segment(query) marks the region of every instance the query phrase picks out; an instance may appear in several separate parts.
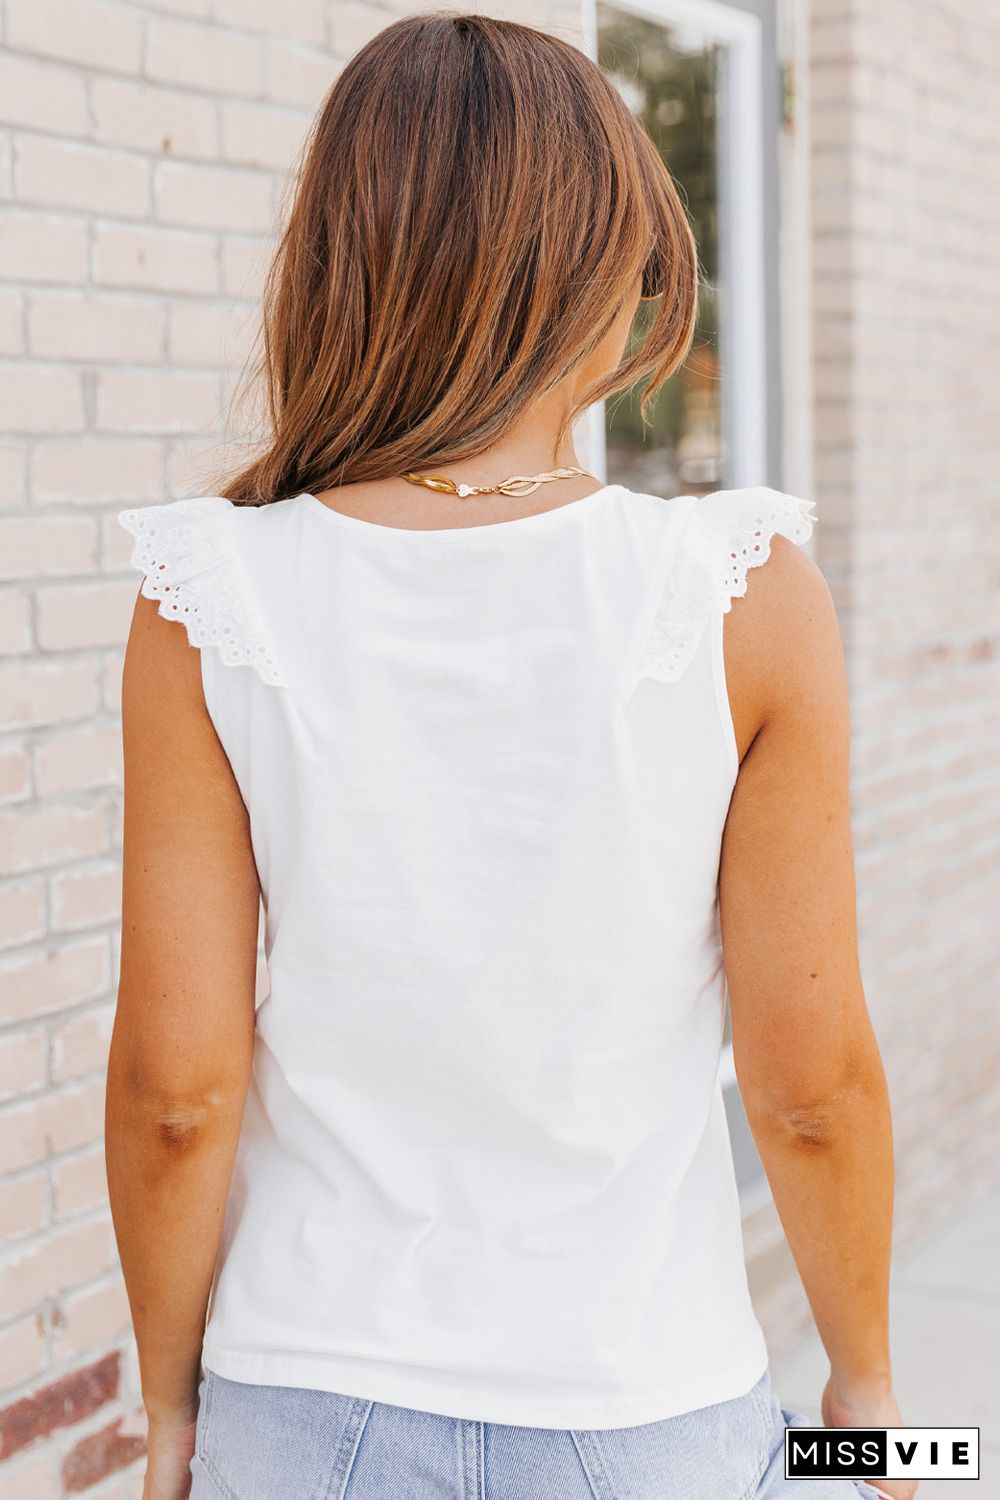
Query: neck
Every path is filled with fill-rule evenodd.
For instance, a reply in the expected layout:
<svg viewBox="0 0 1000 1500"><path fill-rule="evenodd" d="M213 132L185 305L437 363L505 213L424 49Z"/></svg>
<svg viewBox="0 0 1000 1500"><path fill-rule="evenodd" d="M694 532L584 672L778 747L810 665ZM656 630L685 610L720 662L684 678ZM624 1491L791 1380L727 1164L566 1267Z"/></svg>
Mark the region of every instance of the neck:
<svg viewBox="0 0 1000 1500"><path fill-rule="evenodd" d="M556 439L564 408L542 402L537 404L502 440L471 457L445 466L443 472L457 481L474 485L496 483L517 475L528 477L557 468L584 468L577 454L571 433L557 448Z"/></svg>
<svg viewBox="0 0 1000 1500"><path fill-rule="evenodd" d="M316 497L334 509L379 524L429 530L512 519L581 498L593 492L597 476L581 475L555 482L524 498L492 494L471 499L431 490L397 476L345 485L318 493ZM499 442L465 460L420 466L418 474L440 474L459 484L490 487L515 476L529 477L558 468L582 468L571 438L558 447L555 442L564 408L540 403Z"/></svg>

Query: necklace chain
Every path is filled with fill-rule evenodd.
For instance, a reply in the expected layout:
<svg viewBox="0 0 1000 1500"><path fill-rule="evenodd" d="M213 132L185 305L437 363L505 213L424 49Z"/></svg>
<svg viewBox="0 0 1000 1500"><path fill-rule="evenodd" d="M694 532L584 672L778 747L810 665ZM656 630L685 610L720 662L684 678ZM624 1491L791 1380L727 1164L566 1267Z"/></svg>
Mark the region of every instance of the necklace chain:
<svg viewBox="0 0 1000 1500"><path fill-rule="evenodd" d="M531 476L516 475L492 485L470 485L457 482L446 476L438 475L421 475L410 470L401 476L410 483L423 486L435 491L452 494L462 498L473 496L500 493L509 496L525 496L534 493L542 484L571 477L598 477L578 467L566 467Z"/></svg>

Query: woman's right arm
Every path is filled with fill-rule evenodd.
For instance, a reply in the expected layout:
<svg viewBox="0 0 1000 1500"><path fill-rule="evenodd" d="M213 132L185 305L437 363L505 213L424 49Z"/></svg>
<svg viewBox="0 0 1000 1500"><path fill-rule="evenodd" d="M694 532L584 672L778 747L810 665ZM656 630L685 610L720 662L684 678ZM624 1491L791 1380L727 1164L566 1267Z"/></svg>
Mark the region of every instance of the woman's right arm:
<svg viewBox="0 0 1000 1500"><path fill-rule="evenodd" d="M830 1426L901 1426L893 1392L888 1331L893 1183L891 1120L885 1077L865 998L858 955L850 801L850 728L846 664L833 602L823 576L807 554L778 536L768 565L750 572L746 597L736 600L724 623L726 673L741 762L724 835L720 880L722 934L730 1001L735 1065L747 1117L832 1370L823 1399L823 1420ZM898 1500L910 1500L916 1486L911 1482L882 1484Z"/></svg>

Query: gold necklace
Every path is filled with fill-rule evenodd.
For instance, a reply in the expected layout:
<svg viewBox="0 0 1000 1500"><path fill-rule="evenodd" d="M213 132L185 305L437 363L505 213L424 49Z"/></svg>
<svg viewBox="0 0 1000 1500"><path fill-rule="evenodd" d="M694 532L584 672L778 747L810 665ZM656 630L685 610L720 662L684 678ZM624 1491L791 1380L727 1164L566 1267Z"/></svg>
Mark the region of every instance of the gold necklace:
<svg viewBox="0 0 1000 1500"><path fill-rule="evenodd" d="M435 491L453 494L461 498L494 493L501 493L508 496L525 496L531 494L544 483L571 477L598 477L586 471L575 467L568 467L530 476L514 476L496 484L476 486L457 482L445 476L437 475L421 475L409 470L401 476L410 483L423 486Z"/></svg>

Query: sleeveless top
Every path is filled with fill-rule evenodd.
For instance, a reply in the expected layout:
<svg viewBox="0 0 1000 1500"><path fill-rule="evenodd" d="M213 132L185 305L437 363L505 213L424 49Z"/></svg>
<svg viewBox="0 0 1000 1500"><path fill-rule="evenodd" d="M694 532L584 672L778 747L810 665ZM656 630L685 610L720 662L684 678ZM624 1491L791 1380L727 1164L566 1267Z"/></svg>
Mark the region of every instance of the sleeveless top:
<svg viewBox="0 0 1000 1500"><path fill-rule="evenodd" d="M247 807L262 892L270 991L257 1008L253 1071L224 1219L202 1364L236 1381L323 1389L464 1419L537 1427L596 1428L642 1424L745 1394L767 1367L767 1350L748 1295L738 1197L720 1079L726 993L717 904L720 843L739 764L723 664L723 619L777 532L799 544L811 536L813 503L763 487L665 499L615 485L529 518L444 530L398 529L342 515L307 493L254 509L211 496L121 512L146 595L199 646L205 701Z"/></svg>

